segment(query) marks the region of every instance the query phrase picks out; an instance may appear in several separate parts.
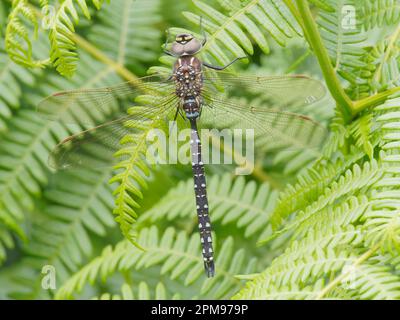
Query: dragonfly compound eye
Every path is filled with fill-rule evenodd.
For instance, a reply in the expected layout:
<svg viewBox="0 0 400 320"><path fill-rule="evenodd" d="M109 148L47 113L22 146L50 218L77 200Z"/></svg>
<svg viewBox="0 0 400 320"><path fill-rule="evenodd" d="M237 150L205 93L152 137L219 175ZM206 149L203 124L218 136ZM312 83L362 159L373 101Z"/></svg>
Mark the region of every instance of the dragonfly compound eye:
<svg viewBox="0 0 400 320"><path fill-rule="evenodd" d="M190 34L179 34L178 36L177 34L175 41L172 45L172 46L171 50L174 55L178 56L193 55L197 53L201 48L202 46L200 42Z"/></svg>

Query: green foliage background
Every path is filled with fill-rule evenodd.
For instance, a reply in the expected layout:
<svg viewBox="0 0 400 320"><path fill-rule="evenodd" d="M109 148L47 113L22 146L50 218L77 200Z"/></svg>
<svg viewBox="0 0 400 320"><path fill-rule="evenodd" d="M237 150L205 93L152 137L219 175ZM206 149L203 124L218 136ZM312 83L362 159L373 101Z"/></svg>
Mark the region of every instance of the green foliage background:
<svg viewBox="0 0 400 320"><path fill-rule="evenodd" d="M113 0L106 2L92 0L39 1L15 0L0 2L0 218L0 298L29 299L75 298L128 299L177 298L296 299L400 299L400 108L399 85L400 3L396 0L228 0ZM241 73L276 74L305 73L326 83L329 93L326 99L302 111L328 126L333 131L320 156L304 151L258 152L255 172L247 178L234 176L231 166L207 166L211 213L216 239L216 278L205 279L197 232L190 168L183 166L148 167L141 159L139 143L131 145L130 162L120 164L117 171L51 172L47 165L48 153L60 139L83 128L72 128L62 121L48 123L37 116L35 106L39 100L55 91L81 87L101 87L133 79L170 66L171 59L161 55L165 29L174 34L183 28L198 34L201 15L209 40L202 54L204 60L221 65L246 54L251 63L236 66ZM56 290L44 289L42 268L47 265L54 266L56 273ZM356 29L345 28L348 17L342 5L353 5L356 9ZM92 112L89 116L94 123L101 123L120 111L116 109L104 114ZM41 7L54 5L53 19L43 26ZM147 249L142 252L132 241Z"/></svg>

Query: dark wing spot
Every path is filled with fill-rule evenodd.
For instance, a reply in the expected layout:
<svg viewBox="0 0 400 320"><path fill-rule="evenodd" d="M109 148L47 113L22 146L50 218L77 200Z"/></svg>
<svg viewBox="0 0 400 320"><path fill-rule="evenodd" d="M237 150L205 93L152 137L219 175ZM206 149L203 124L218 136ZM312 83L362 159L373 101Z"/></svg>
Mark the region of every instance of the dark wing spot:
<svg viewBox="0 0 400 320"><path fill-rule="evenodd" d="M299 117L305 120L309 121L313 121L310 117L303 115L299 115Z"/></svg>
<svg viewBox="0 0 400 320"><path fill-rule="evenodd" d="M70 136L68 137L63 140L62 140L61 144L65 143L69 141L71 141L74 136Z"/></svg>
<svg viewBox="0 0 400 320"><path fill-rule="evenodd" d="M304 75L294 75L291 77L295 78L310 79L308 76Z"/></svg>

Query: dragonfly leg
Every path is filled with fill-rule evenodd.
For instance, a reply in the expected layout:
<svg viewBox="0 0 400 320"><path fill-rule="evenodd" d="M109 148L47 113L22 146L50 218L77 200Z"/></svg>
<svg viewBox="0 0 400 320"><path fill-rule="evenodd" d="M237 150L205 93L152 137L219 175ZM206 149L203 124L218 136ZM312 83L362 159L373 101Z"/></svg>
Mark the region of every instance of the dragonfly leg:
<svg viewBox="0 0 400 320"><path fill-rule="evenodd" d="M169 29L167 29L166 32L166 40L164 45L164 49L166 49L168 44L169 34L170 36Z"/></svg>
<svg viewBox="0 0 400 320"><path fill-rule="evenodd" d="M202 47L206 44L207 40L207 34L205 32L203 24L203 19L201 15L200 17L200 31L203 37L202 46Z"/></svg>
<svg viewBox="0 0 400 320"><path fill-rule="evenodd" d="M175 114L174 119L174 121L175 123L179 112L179 107L178 107Z"/></svg>
<svg viewBox="0 0 400 320"><path fill-rule="evenodd" d="M179 106L177 111L184 121L187 121L188 120L183 111Z"/></svg>
<svg viewBox="0 0 400 320"><path fill-rule="evenodd" d="M164 50L164 53L170 56L174 56L170 51L166 50Z"/></svg>
<svg viewBox="0 0 400 320"><path fill-rule="evenodd" d="M169 29L167 29L166 32L166 40L164 46L164 53L170 56L174 56L171 51L166 50L168 43L169 35L170 37Z"/></svg>
<svg viewBox="0 0 400 320"><path fill-rule="evenodd" d="M246 57L240 57L236 58L224 66L214 66L209 64L205 62L203 62L203 65L211 69L218 70L220 71L225 69L227 68L238 60L248 58Z"/></svg>
<svg viewBox="0 0 400 320"><path fill-rule="evenodd" d="M182 110L179 109L179 113L182 118L186 121L187 121L187 119Z"/></svg>
<svg viewBox="0 0 400 320"><path fill-rule="evenodd" d="M182 112L181 108L179 107L178 107L174 116L174 119L173 124L170 130L170 136L171 134L171 133L176 123L176 121L178 114L186 121L187 121L187 119Z"/></svg>

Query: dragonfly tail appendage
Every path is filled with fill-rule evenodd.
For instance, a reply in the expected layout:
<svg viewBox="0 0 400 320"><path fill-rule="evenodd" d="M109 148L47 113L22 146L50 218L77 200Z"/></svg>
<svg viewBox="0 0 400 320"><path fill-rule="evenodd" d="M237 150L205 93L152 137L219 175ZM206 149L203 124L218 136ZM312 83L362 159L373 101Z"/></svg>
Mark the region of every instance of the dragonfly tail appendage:
<svg viewBox="0 0 400 320"><path fill-rule="evenodd" d="M215 272L212 241L211 226L206 188L206 182L204 166L201 155L201 143L196 123L196 119L190 119L191 127L191 139L192 167L194 182L194 187L196 199L196 204L199 226L201 244L205 270L208 277L214 277Z"/></svg>

